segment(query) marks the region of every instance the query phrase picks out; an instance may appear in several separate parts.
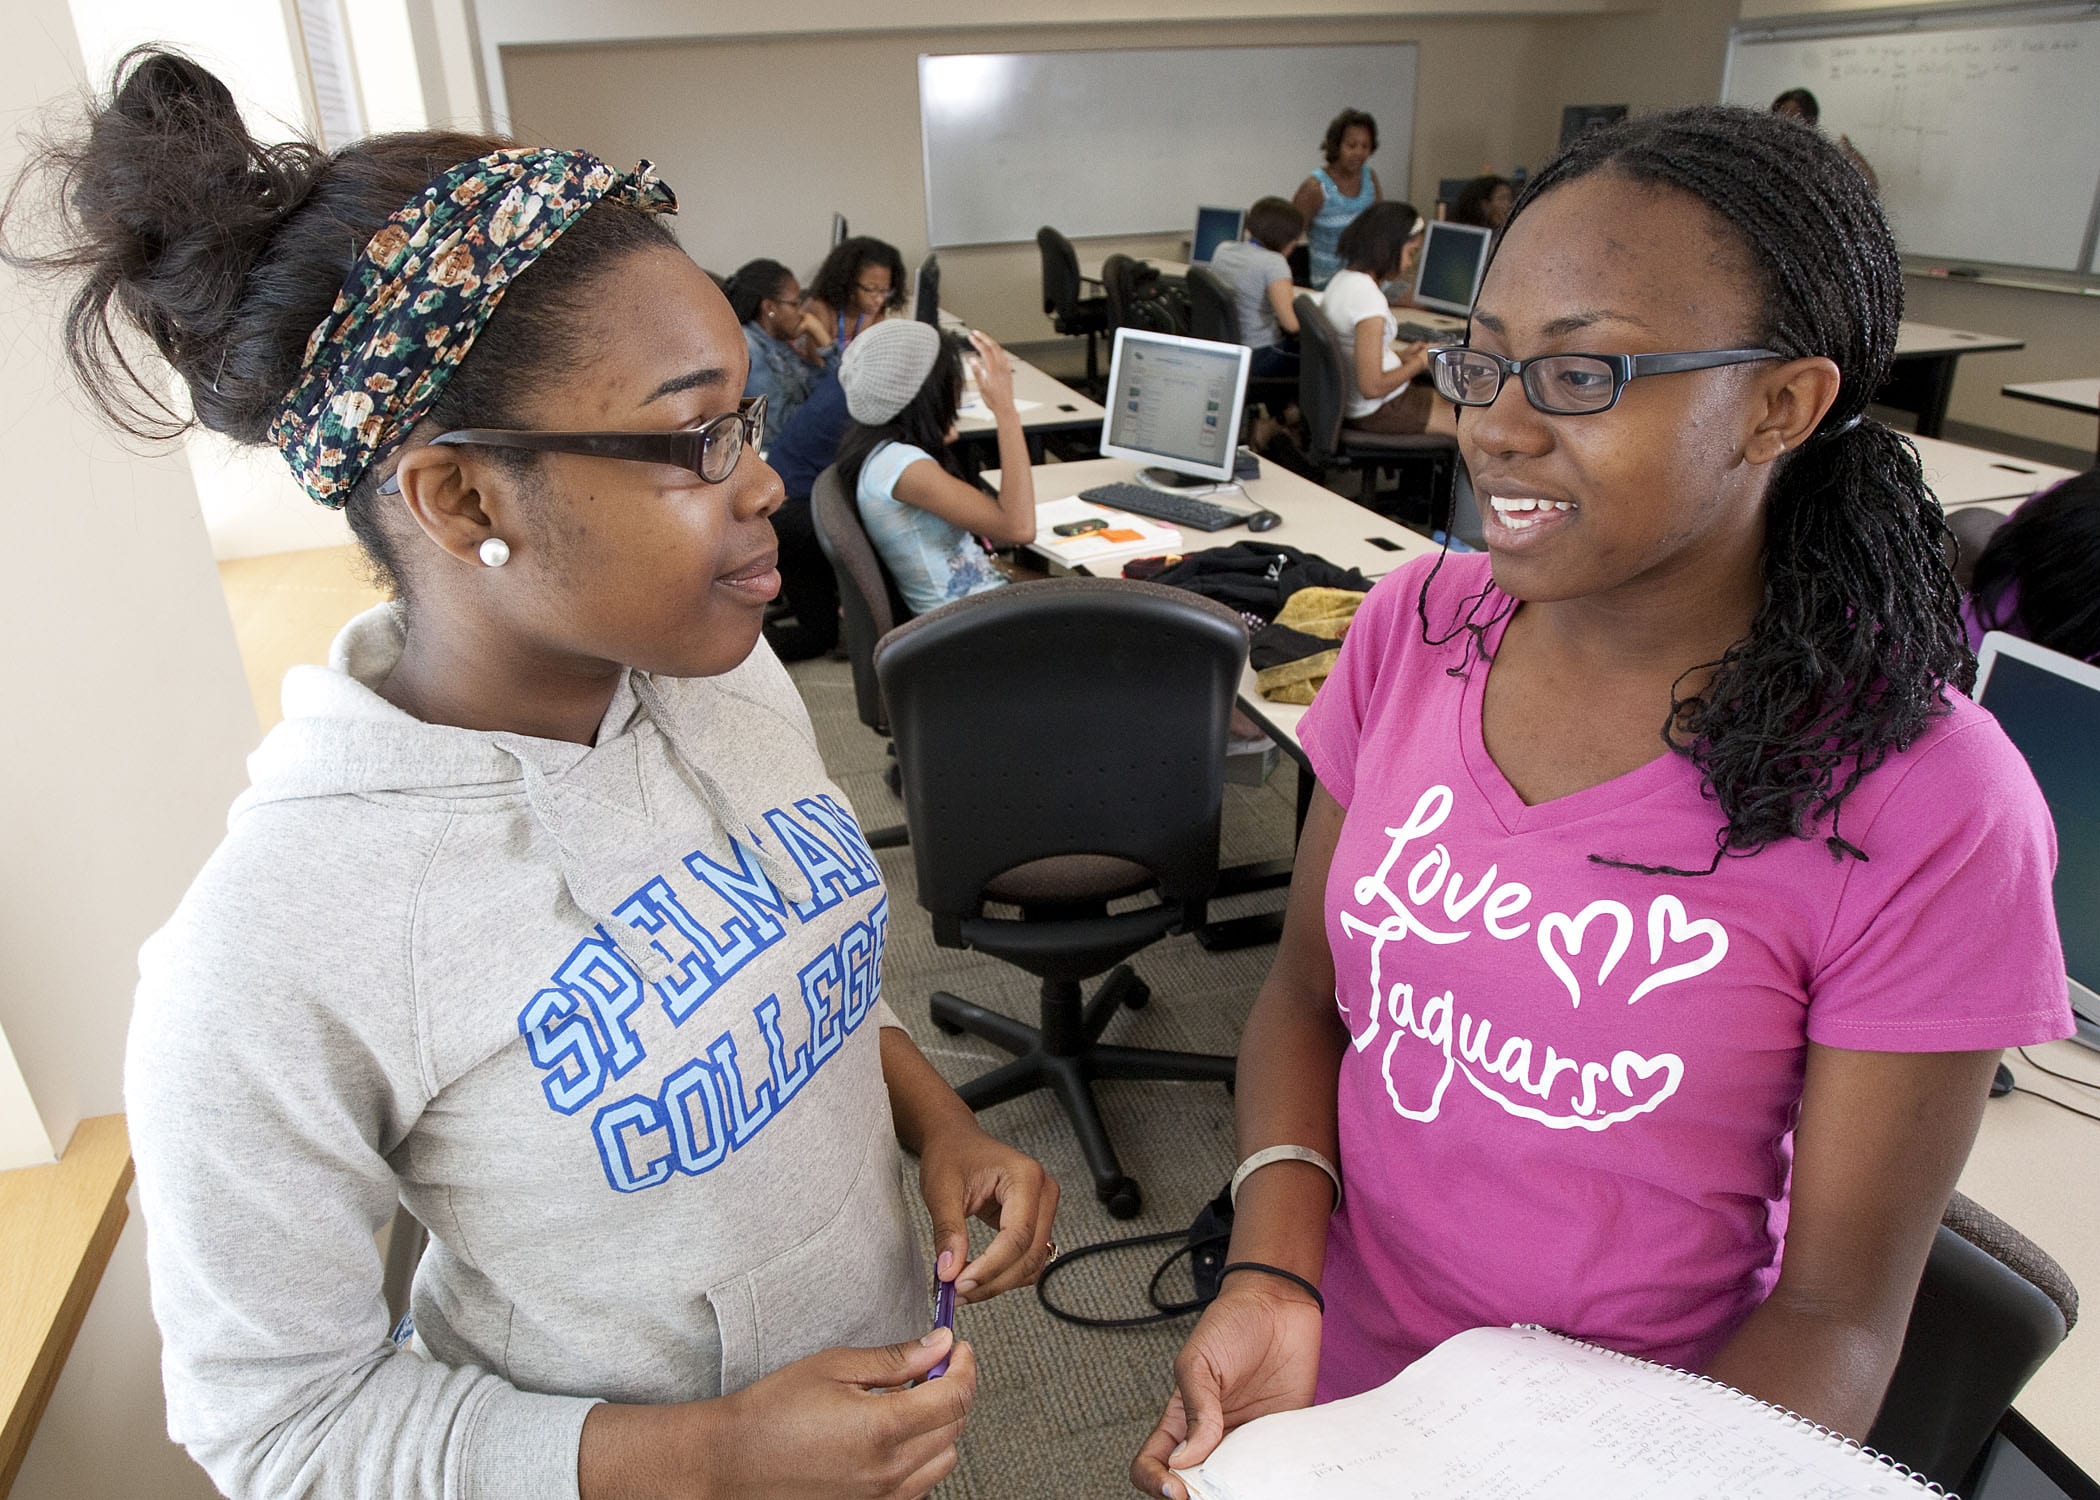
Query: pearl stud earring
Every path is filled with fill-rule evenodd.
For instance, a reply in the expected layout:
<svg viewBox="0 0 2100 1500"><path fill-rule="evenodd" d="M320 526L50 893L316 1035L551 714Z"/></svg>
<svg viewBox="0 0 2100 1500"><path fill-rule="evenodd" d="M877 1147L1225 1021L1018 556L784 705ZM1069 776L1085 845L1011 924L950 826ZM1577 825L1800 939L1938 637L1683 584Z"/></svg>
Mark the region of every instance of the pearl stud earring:
<svg viewBox="0 0 2100 1500"><path fill-rule="evenodd" d="M480 545L478 551L480 559L487 567L496 568L505 565L510 557L510 548L501 538L492 536L484 540Z"/></svg>

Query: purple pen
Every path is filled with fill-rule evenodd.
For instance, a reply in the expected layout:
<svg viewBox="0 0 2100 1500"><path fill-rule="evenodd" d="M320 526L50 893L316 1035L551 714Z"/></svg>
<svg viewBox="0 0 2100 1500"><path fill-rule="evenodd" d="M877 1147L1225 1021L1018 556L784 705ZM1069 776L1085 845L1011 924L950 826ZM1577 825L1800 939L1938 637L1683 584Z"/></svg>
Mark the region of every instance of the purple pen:
<svg viewBox="0 0 2100 1500"><path fill-rule="evenodd" d="M935 1291L934 1322L935 1329L946 1328L953 1332L955 1305L955 1283L951 1280L941 1280L937 1278ZM947 1372L952 1354L952 1343L950 1356L945 1356L929 1370L925 1378L929 1380L940 1377Z"/></svg>

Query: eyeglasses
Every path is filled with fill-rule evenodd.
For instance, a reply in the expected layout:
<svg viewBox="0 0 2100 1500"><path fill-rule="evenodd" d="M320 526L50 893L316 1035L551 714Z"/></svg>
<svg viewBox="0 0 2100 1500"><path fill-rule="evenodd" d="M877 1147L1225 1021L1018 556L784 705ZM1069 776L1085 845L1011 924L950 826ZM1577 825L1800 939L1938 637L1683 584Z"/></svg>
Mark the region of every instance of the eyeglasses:
<svg viewBox="0 0 2100 1500"><path fill-rule="evenodd" d="M1516 360L1462 346L1444 346L1428 351L1435 389L1457 406L1486 407L1496 400L1507 378L1518 377L1528 402L1541 413L1560 415L1593 414L1614 407L1628 381L1643 376L1706 369L1786 357L1767 349L1733 349L1641 354L1559 354Z"/></svg>
<svg viewBox="0 0 2100 1500"><path fill-rule="evenodd" d="M861 295L873 298L877 297L887 299L891 293L891 287L887 284L872 285L865 283L855 282L855 288Z"/></svg>
<svg viewBox="0 0 2100 1500"><path fill-rule="evenodd" d="M637 432L558 432L494 429L460 429L431 438L430 446L476 446L574 454L671 465L688 470L709 483L723 483L733 473L745 448L762 448L768 397L764 395L740 401L737 411L719 416L696 428ZM398 472L379 487L380 494L399 493Z"/></svg>

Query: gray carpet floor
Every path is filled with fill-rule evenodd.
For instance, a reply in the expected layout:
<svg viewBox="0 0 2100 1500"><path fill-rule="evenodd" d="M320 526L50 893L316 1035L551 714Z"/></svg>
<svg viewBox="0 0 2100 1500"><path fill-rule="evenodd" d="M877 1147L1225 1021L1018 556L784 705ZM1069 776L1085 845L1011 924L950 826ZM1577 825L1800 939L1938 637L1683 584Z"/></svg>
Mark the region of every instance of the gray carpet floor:
<svg viewBox="0 0 2100 1500"><path fill-rule="evenodd" d="M956 1473L935 1492L943 1500L1072 1500L1131 1495L1127 1464L1155 1422L1169 1389L1171 1363L1194 1318L1133 1330L1090 1330L1057 1322L1026 1289L959 1312L958 1328L979 1355L982 1381ZM1145 1207L1134 1221L1115 1221L1103 1210L1063 1112L1045 1092L997 1106L982 1116L988 1130L1039 1159L1064 1188L1055 1240L1065 1249L1147 1231L1185 1228L1228 1178L1235 1161L1231 1101L1224 1087L1200 1084L1108 1083L1096 1093L1125 1171L1141 1183ZM892 910L881 988L922 1049L951 1082L962 1082L1005 1060L1005 1053L973 1038L944 1037L929 1022L927 996L944 988L993 1009L1033 1021L1037 1008L1037 983L1023 972L975 953L937 948L916 898L911 852L879 850ZM1138 955L1133 964L1154 992L1150 1006L1113 1022L1106 1039L1120 1044L1230 1053L1275 950L1269 946L1213 955L1189 937L1171 937ZM828 767L868 829L900 822L902 806L884 784L885 743L857 720L848 667L818 660L790 667L810 711ZM1229 785L1221 857L1228 864L1289 855L1294 771L1287 759L1263 787ZM1143 1312L1147 1282L1166 1245L1102 1256L1070 1268L1052 1288L1060 1304L1103 1317ZM1217 903L1214 917L1278 906L1280 891Z"/></svg>

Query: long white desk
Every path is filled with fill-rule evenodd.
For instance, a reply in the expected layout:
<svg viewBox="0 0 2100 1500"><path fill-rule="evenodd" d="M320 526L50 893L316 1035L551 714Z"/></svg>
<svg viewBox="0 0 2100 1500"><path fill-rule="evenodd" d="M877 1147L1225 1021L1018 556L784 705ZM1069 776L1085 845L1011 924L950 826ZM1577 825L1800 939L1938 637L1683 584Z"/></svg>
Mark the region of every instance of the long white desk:
<svg viewBox="0 0 2100 1500"><path fill-rule="evenodd" d="M1102 406L1023 359L1013 357L1014 393L1017 403L1032 403L1020 409L1020 423L1024 433L1034 435L1099 427L1107 413ZM964 414L957 418L957 433L962 438L987 436L996 433L996 423L988 417Z"/></svg>
<svg viewBox="0 0 2100 1500"><path fill-rule="evenodd" d="M1891 371L1873 400L1915 414L1918 434L1937 438L1943 425L1960 357L1966 354L2013 350L2025 347L2018 338L1903 320L1901 324Z"/></svg>
<svg viewBox="0 0 2100 1500"><path fill-rule="evenodd" d="M1980 504L2006 512L2035 493L2073 476L2075 471L1927 437L1914 437L1927 483L1945 510Z"/></svg>
<svg viewBox="0 0 2100 1500"><path fill-rule="evenodd" d="M2001 387L2001 395L2088 415L2100 415L2100 376L2071 379L2010 384Z"/></svg>
<svg viewBox="0 0 2100 1500"><path fill-rule="evenodd" d="M1263 459L1261 478L1243 482L1244 500L1231 490L1207 498L1233 509L1267 509L1284 518L1281 525L1257 535L1234 527L1215 533L1183 531L1183 547L1188 550L1226 546L1241 540L1272 542L1319 556L1342 568L1357 568L1373 581L1418 556L1438 549L1418 533ZM1123 460L1102 459L1082 462L1038 465L1032 470L1038 504L1064 498L1103 484L1134 481L1138 466ZM1274 703L1261 697L1252 665L1243 674L1239 695L1242 708L1303 765L1296 727L1304 712L1303 706ZM1036 555L1060 571L1064 565L1045 554ZM1129 557L1118 558L1107 567L1117 573ZM996 487L995 471L983 477Z"/></svg>

